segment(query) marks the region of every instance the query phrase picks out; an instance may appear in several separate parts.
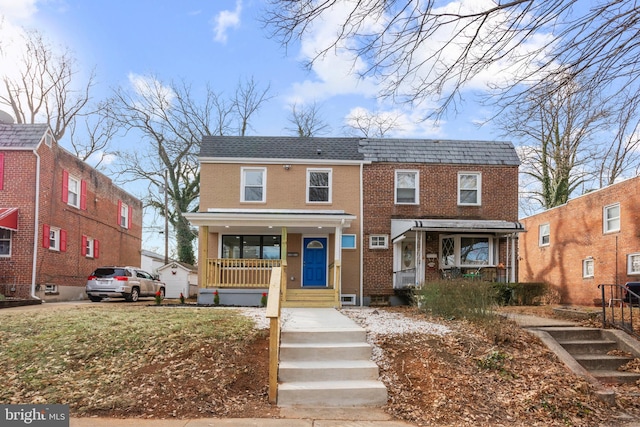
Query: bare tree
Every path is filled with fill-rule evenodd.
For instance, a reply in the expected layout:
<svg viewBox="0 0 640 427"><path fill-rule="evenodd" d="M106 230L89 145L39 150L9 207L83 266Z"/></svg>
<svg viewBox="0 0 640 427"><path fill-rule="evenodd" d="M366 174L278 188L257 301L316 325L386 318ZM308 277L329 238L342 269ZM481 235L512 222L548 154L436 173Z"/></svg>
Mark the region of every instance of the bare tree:
<svg viewBox="0 0 640 427"><path fill-rule="evenodd" d="M465 84L481 75L508 68L515 77L495 87L506 102L528 97L526 93L544 86L545 78L555 84L561 76L565 84L582 75L592 79L601 89L632 88L633 99L640 96L638 88L640 45L638 41L639 17L636 0L622 0L585 3L574 0L516 0L500 2L453 2L446 4L432 0L418 1L383 0L350 1L342 0L269 0L264 20L266 25L285 46L312 33L320 26L337 21L334 27L324 33L323 43L310 59L309 65L334 52L351 54L353 66L363 76L375 76L380 84L380 95L415 104L436 99L440 104L438 114L455 107ZM611 97L611 102L623 100Z"/></svg>
<svg viewBox="0 0 640 427"><path fill-rule="evenodd" d="M399 118L398 114L382 112L371 112L359 108L352 111L347 117L347 133L356 135L360 135L369 138L382 138L386 136L391 132L400 129Z"/></svg>
<svg viewBox="0 0 640 427"><path fill-rule="evenodd" d="M250 124L250 120L264 104L272 98L270 94L270 85L263 89L260 89L258 84L253 77L242 82L238 82L232 104L238 121L238 131L240 136L245 136Z"/></svg>
<svg viewBox="0 0 640 427"><path fill-rule="evenodd" d="M118 129L113 120L107 116L94 112L86 116L82 116L83 131L79 132L76 128L81 117L77 116L70 122L68 129L69 139L72 150L78 158L83 161L87 161L95 167L99 169L104 160L115 153L109 150L109 145L114 137L117 133Z"/></svg>
<svg viewBox="0 0 640 427"><path fill-rule="evenodd" d="M300 107L295 103L291 105L290 114L288 121L294 126L285 128L285 129L300 137L310 137L322 135L328 133L331 129L328 123L323 120L320 113L318 105L315 103L308 105L304 105Z"/></svg>
<svg viewBox="0 0 640 427"><path fill-rule="evenodd" d="M594 153L601 149L600 141L594 141L596 135L607 122L611 113L603 107L604 103L596 86L580 85L576 84L564 85L560 89L552 85L547 88L539 87L536 92L531 92L528 99L513 106L509 113L499 120L506 135L524 138L528 145L521 152L523 165L520 171L533 180L534 186L529 188L529 197L537 201L541 207L547 209L566 203L573 192L587 180L589 174L588 164Z"/></svg>
<svg viewBox="0 0 640 427"><path fill-rule="evenodd" d="M182 212L197 212L200 180L197 158L199 143L204 135L211 135L213 130L219 130L220 124L212 121L216 114L215 107L218 96L208 87L204 94L204 101L199 103L193 98L190 87L184 82L165 85L153 76L136 79L135 89L128 90L117 88L103 110L108 118L118 125L135 139L140 138L142 143L131 144L131 150L118 153L121 179L130 181L141 180L150 182L150 193L145 200L146 206L151 206L166 218L175 230L179 260L193 264L195 260L193 245L194 235ZM151 188L165 188L165 172L167 181L167 193L171 203L165 212L164 198Z"/></svg>
<svg viewBox="0 0 640 427"><path fill-rule="evenodd" d="M2 75L2 81L5 91L0 96L0 104L9 107L15 116L17 123L34 123L38 121L46 120L53 129L54 137L59 141L63 136L68 126L87 104L94 77L93 73L89 76L88 80L80 85L75 85L77 77L76 62L67 49L58 54L39 32L35 31L26 32L24 40L25 44L23 56L19 66L19 76Z"/></svg>

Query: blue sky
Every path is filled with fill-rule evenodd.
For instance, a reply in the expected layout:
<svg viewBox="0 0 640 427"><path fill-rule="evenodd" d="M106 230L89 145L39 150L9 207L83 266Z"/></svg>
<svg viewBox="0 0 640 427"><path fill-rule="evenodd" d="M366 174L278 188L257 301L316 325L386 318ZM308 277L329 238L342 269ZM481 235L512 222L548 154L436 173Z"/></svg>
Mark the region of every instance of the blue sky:
<svg viewBox="0 0 640 427"><path fill-rule="evenodd" d="M231 93L239 81L253 77L261 86L270 85L273 97L251 123L250 135L287 135L289 106L294 102L301 104L317 102L324 120L333 128L327 136L341 136L345 134L346 118L354 108L395 115L404 126L389 136L406 137L461 139L501 139L490 126L478 128L474 123L490 114L469 97L458 115L451 114L438 124L419 121L429 106L411 109L376 100L375 95L378 82L371 79L360 80L352 73L348 59L337 55L319 62L309 71L301 65L321 40L327 28L316 27L309 37L285 50L273 39L269 39L259 19L265 3L261 0L0 0L0 38L3 42L2 73L6 72L20 51L18 46L11 43L22 28L37 28L56 45L67 46L76 58L81 78L86 78L93 68L96 74L96 84L91 95L95 101L106 98L114 87L129 85L134 76L154 74L164 81L183 79L193 85L194 90L209 83L216 91ZM163 245L157 233L145 233L143 247L161 253ZM139 188L123 186L126 190L140 196ZM484 0L463 0L471 3ZM124 140L118 143L136 143Z"/></svg>

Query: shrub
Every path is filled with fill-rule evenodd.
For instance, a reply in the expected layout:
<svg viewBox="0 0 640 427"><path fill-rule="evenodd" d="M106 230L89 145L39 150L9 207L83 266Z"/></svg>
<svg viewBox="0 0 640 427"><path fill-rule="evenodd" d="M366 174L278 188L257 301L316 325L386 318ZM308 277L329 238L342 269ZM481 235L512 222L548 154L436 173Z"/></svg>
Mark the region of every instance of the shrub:
<svg viewBox="0 0 640 427"><path fill-rule="evenodd" d="M497 299L497 292L492 282L465 280L442 280L425 283L420 289L416 290L415 298L419 308L430 314L448 319L462 318L474 320L493 317Z"/></svg>

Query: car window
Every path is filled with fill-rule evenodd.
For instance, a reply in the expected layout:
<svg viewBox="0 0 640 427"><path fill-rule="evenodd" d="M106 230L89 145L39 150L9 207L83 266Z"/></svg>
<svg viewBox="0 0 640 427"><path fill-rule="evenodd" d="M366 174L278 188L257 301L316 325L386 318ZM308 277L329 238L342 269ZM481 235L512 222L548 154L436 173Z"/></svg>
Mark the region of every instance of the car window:
<svg viewBox="0 0 640 427"><path fill-rule="evenodd" d="M136 270L137 277L143 278L147 279L152 280L152 279L151 275L143 271Z"/></svg>
<svg viewBox="0 0 640 427"><path fill-rule="evenodd" d="M118 276L132 276L126 269L122 268L107 267L103 267L95 270L92 274L92 276L96 276L98 278L112 278Z"/></svg>

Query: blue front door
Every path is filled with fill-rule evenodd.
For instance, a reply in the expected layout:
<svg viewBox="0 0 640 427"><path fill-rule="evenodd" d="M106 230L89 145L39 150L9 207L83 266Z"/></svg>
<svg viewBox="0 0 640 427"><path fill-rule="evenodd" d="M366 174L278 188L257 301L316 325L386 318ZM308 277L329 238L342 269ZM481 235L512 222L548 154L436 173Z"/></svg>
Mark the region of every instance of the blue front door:
<svg viewBox="0 0 640 427"><path fill-rule="evenodd" d="M327 238L303 238L303 281L302 286L327 286L326 276L327 260Z"/></svg>

